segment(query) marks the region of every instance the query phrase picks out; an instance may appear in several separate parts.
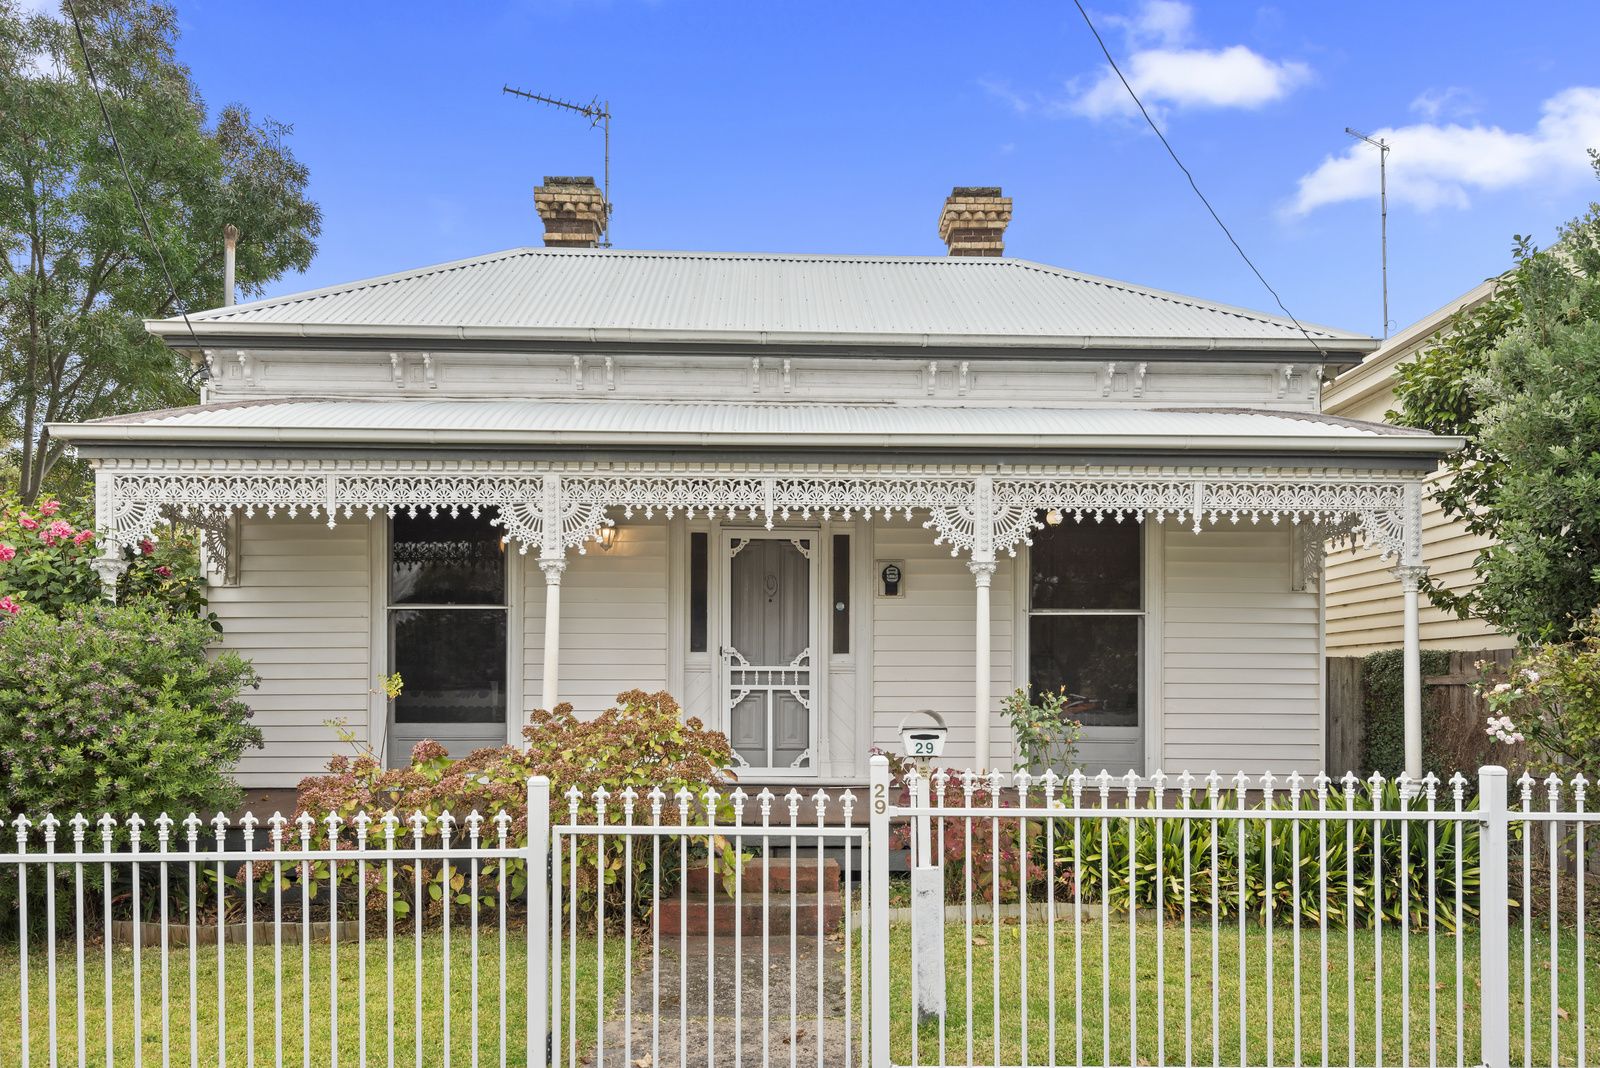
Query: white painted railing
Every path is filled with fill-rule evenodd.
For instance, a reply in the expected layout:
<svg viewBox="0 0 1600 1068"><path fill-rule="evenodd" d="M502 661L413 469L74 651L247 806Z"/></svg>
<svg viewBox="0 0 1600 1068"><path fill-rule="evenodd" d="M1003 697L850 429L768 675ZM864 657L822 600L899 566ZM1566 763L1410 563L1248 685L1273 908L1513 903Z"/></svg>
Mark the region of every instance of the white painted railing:
<svg viewBox="0 0 1600 1068"><path fill-rule="evenodd" d="M1261 777L909 774L898 783L875 757L866 793L570 791L552 805L546 781L531 782L526 813L245 818L13 817L0 841L0 1065L606 1065L622 1068L721 1065L1299 1064L1516 1065L1592 1063L1595 861L1584 780L1511 783L1497 767L1446 784Z"/></svg>

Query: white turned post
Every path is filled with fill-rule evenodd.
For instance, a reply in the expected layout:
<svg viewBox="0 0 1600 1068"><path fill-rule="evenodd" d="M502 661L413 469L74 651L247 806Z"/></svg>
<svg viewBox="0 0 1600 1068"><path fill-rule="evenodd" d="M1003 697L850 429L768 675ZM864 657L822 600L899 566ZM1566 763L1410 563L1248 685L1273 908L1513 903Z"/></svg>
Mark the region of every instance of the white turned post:
<svg viewBox="0 0 1600 1068"><path fill-rule="evenodd" d="M1422 681L1420 661L1419 585L1426 568L1402 568L1400 572L1403 594L1403 711L1405 772L1414 781L1421 779L1423 759L1422 732Z"/></svg>
<svg viewBox="0 0 1600 1068"><path fill-rule="evenodd" d="M1403 602L1403 712L1405 773L1414 782L1419 781L1423 773L1422 716L1422 679L1420 661L1420 585L1428 570L1422 559L1421 518L1422 487L1420 483L1410 483L1405 488L1405 508L1403 518L1404 540L1395 574L1402 584Z"/></svg>
<svg viewBox="0 0 1600 1068"><path fill-rule="evenodd" d="M986 561L974 559L969 565L975 580L975 665L974 688L975 740L974 768L986 772L991 766L991 715L990 702L991 680L991 585L996 566L993 560Z"/></svg>
<svg viewBox="0 0 1600 1068"><path fill-rule="evenodd" d="M567 563L563 558L541 558L538 565L545 575L546 590L543 673L542 678L542 709L552 710L558 702L559 681L560 627L560 605L561 579Z"/></svg>

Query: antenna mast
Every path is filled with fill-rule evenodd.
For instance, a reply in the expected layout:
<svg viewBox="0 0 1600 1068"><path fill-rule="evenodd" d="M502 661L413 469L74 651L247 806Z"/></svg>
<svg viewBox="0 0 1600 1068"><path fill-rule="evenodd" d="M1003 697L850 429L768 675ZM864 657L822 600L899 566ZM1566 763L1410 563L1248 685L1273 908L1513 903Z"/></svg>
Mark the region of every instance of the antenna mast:
<svg viewBox="0 0 1600 1068"><path fill-rule="evenodd" d="M610 150L609 152L611 115L608 101L602 101L596 96L587 106L553 97L503 85L502 93L542 103L579 114L589 119L591 128L600 127L603 133L604 153L602 188L602 197L604 209L600 243L601 247L611 247L609 236L609 222L612 210L612 204L609 194Z"/></svg>
<svg viewBox="0 0 1600 1068"><path fill-rule="evenodd" d="M1391 147L1385 138L1376 139L1347 126L1344 131L1350 136L1377 148L1380 155L1380 218L1383 307L1383 338L1388 339L1390 327L1387 285L1387 216L1386 193L1386 159Z"/></svg>

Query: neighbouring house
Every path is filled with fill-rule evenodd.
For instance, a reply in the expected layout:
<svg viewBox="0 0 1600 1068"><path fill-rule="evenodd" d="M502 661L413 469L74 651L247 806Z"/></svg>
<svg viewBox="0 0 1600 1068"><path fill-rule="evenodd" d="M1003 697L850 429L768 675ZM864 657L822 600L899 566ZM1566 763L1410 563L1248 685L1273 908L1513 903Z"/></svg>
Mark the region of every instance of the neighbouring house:
<svg viewBox="0 0 1600 1068"><path fill-rule="evenodd" d="M1322 550L1327 537L1349 533L1388 555L1415 599L1423 482L1455 440L1321 412L1323 370L1353 364L1377 345L1367 337L1002 256L1012 203L995 188L956 188L938 219L948 256L844 256L597 249L602 199L590 179L548 179L535 195L546 243L147 324L205 374L200 405L52 427L95 466L99 530L109 550L157 535L168 518L204 526L225 643L254 661L263 683L252 700L267 745L238 769L249 788L291 787L341 748L331 718L394 764L424 737L458 750L516 739L528 708L563 701L594 714L625 687L664 688L731 738L745 782L861 783L871 746L896 746L903 716L932 708L950 723L947 764L1009 767L1012 753L999 702L1019 685L1066 689L1085 724L1082 760L1090 769L1316 771L1324 761ZM390 704L375 681L395 670L405 693ZM99 566L113 578L122 558L112 550Z"/></svg>
<svg viewBox="0 0 1600 1068"><path fill-rule="evenodd" d="M1404 635L1403 603L1389 570L1390 566L1370 547L1356 544L1333 547L1326 558L1327 644L1329 656L1357 656L1402 646ZM1373 422L1384 421L1395 407L1396 367L1426 351L1456 313L1476 307L1492 297L1497 282L1488 280L1391 337L1359 365L1339 375L1324 389L1323 410L1332 415ZM1450 590L1463 591L1477 584L1475 558L1488 539L1468 532L1461 521L1447 518L1430 493L1423 500L1421 555L1433 578ZM1419 619L1420 644L1425 649L1486 650L1515 648L1516 640L1476 618L1465 619L1424 602Z"/></svg>

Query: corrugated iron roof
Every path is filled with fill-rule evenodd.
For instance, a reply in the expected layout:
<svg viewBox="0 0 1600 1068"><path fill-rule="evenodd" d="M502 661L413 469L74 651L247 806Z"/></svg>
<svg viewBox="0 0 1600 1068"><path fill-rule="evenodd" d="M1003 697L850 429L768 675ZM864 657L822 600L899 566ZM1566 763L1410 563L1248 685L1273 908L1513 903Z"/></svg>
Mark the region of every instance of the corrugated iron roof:
<svg viewBox="0 0 1600 1068"><path fill-rule="evenodd" d="M127 415L59 428L59 434L79 442L128 440L363 441L391 444L596 443L726 445L760 443L807 447L822 445L873 445L1058 447L1321 448L1359 451L1440 452L1440 439L1418 431L1314 415L1251 409L1137 409L760 402L744 403L657 402L618 400L386 400L304 399L235 402Z"/></svg>
<svg viewBox="0 0 1600 1068"><path fill-rule="evenodd" d="M872 340L888 344L929 344L931 339L1035 346L1048 343L1089 347L1138 342L1187 341L1190 347L1325 347L1363 352L1377 343L1360 335L1306 323L1306 333L1284 318L1016 259L947 257L882 257L520 248L475 258L193 314L189 321L206 334L259 334L572 338L818 342ZM150 323L156 333L180 338L185 329L180 318Z"/></svg>

